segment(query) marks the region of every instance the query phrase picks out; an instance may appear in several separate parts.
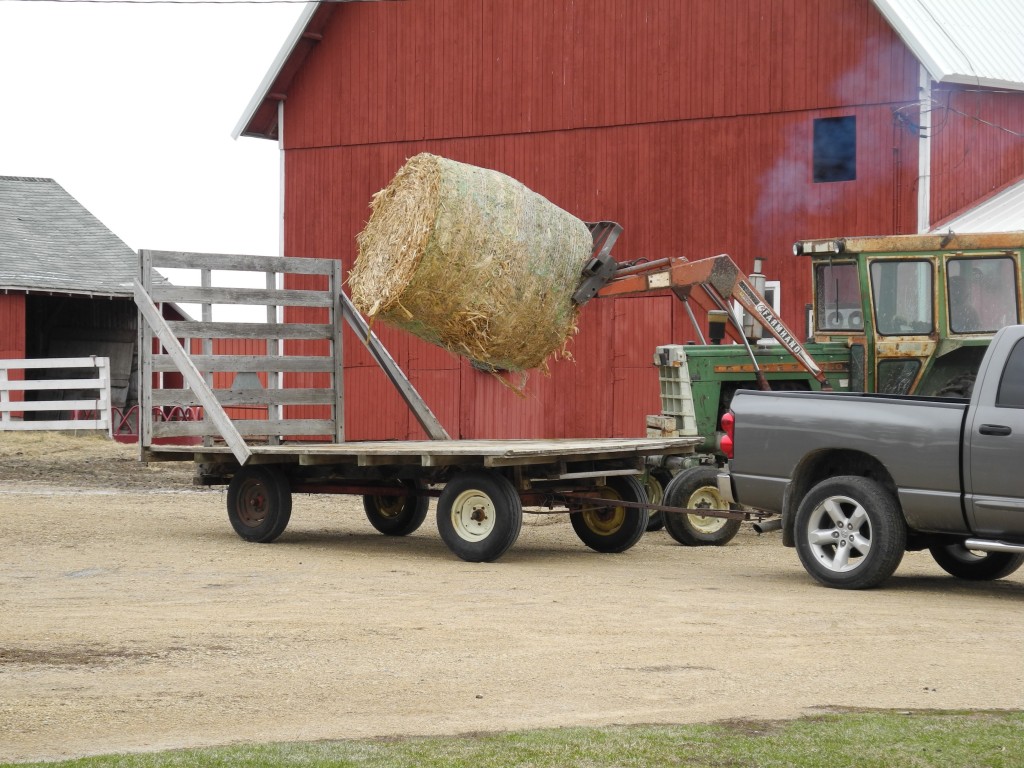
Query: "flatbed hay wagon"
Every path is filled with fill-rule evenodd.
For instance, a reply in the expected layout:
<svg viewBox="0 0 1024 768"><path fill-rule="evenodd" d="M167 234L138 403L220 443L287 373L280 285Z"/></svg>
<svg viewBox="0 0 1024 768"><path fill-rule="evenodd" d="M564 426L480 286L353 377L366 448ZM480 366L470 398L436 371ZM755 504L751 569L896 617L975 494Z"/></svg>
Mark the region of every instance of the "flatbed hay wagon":
<svg viewBox="0 0 1024 768"><path fill-rule="evenodd" d="M425 521L431 497L437 498L436 519L441 538L455 555L470 562L495 561L510 548L520 534L524 508L567 513L577 537L598 552L621 552L633 546L645 532L651 507L642 480L647 457L691 454L699 438L452 440L341 289L340 262L335 260L143 251L134 296L140 312L140 448L144 461L194 461L198 484L227 484L228 518L241 539L269 543L281 535L289 522L295 492L361 495L367 520L382 534L396 536L412 533ZM342 321L349 324L405 400L430 440L345 441ZM213 305L246 305L266 308L265 322L213 322ZM266 288L214 287L212 274L223 272L262 273ZM162 304L200 304L201 320L165 320ZM198 272L200 285L175 285L156 271L160 268ZM319 307L322 322L286 322L292 307ZM174 422L161 417L171 409L186 409L195 419ZM243 347L259 352L245 355L229 352Z"/></svg>

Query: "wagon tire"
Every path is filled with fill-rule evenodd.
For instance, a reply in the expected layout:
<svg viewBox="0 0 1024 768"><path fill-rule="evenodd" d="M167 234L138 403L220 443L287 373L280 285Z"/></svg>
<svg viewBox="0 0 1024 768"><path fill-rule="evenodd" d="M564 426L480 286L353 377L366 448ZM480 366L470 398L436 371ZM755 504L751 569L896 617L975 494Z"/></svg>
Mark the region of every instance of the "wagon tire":
<svg viewBox="0 0 1024 768"><path fill-rule="evenodd" d="M683 471L676 475L665 489L665 506L695 509L738 509L737 505L729 505L722 496L717 487L718 468L711 466L698 466ZM675 541L685 546L722 546L732 540L741 528L742 520L694 514L678 513L665 513L665 529Z"/></svg>
<svg viewBox="0 0 1024 768"><path fill-rule="evenodd" d="M873 480L857 476L837 476L815 485L799 504L794 522L795 544L800 561L809 575L826 586L844 589L864 589L878 586L892 575L902 560L906 547L906 528L900 507L894 495Z"/></svg>
<svg viewBox="0 0 1024 768"><path fill-rule="evenodd" d="M372 526L382 534L392 536L405 536L417 531L426 518L429 508L429 497L418 495L419 487L414 481L406 481L401 484L413 495L404 496L367 494L363 496L363 504L365 515Z"/></svg>
<svg viewBox="0 0 1024 768"><path fill-rule="evenodd" d="M649 517L647 509L622 506L586 506L584 501L584 507L570 513L571 524L579 539L588 547L601 553L619 553L627 550L637 543L647 529ZM595 496L612 501L647 503L647 493L642 482L634 476L609 477L606 484L595 491Z"/></svg>
<svg viewBox="0 0 1024 768"><path fill-rule="evenodd" d="M227 500L228 518L234 530L244 540L256 543L269 543L278 538L284 531L289 523L292 506L292 497L288 479L280 469L272 466L253 466L240 468L232 478L228 487Z"/></svg>
<svg viewBox="0 0 1024 768"><path fill-rule="evenodd" d="M929 551L936 563L945 571L956 578L975 581L987 581L1003 578L1017 571L1024 563L1024 554L1007 552L978 552L968 549L961 541L953 544L930 546Z"/></svg>
<svg viewBox="0 0 1024 768"><path fill-rule="evenodd" d="M446 484L438 500L436 516L438 530L442 539L451 551L461 559L470 562L491 562L502 556L517 539L521 531L523 517L522 502L515 488L509 480L497 472L481 471L467 471L456 476Z"/></svg>
<svg viewBox="0 0 1024 768"><path fill-rule="evenodd" d="M662 505L664 501L665 488L672 479L672 474L666 469L654 469L644 475L644 486L650 503L655 506ZM659 511L650 511L646 532L660 531L665 526L663 513Z"/></svg>

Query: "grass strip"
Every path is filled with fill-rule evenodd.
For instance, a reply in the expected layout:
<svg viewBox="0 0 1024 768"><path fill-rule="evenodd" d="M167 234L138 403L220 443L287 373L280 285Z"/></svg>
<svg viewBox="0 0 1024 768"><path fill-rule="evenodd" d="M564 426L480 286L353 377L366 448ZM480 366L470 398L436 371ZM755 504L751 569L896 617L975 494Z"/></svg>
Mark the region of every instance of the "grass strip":
<svg viewBox="0 0 1024 768"><path fill-rule="evenodd" d="M440 737L286 743L180 750L158 753L99 756L59 762L16 764L68 768L174 768L220 766L259 768L274 766L320 766L334 768L433 768L525 768L687 766L813 767L942 768L1024 768L1024 712L989 711L941 712L909 712L873 711L827 714L789 721L737 721L702 725L571 728Z"/></svg>

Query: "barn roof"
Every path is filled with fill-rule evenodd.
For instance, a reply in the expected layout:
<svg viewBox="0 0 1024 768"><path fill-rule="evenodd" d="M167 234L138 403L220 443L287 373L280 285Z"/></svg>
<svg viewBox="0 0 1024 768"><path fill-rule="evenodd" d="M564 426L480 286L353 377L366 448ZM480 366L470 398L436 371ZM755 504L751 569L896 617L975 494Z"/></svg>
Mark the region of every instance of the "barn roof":
<svg viewBox="0 0 1024 768"><path fill-rule="evenodd" d="M128 297L133 296L132 283L137 271L137 254L52 179L0 176L0 290L39 291L89 295Z"/></svg>
<svg viewBox="0 0 1024 768"><path fill-rule="evenodd" d="M875 5L931 75L936 82L1024 90L1024 59L1019 48L1024 34L1024 4L1017 0L874 0Z"/></svg>
<svg viewBox="0 0 1024 768"><path fill-rule="evenodd" d="M278 140L278 105L283 99L292 81L309 54L322 38L322 31L333 13L338 2L378 2L382 0L334 0L326 2L310 2L304 8L267 73L246 108L233 132L233 137L245 136Z"/></svg>
<svg viewBox="0 0 1024 768"><path fill-rule="evenodd" d="M1020 42L1024 37L1024 4L1019 0L925 0L871 0L936 82L1024 90L1024 57L1020 53ZM322 38L322 33L338 2L378 2L382 0L338 0L310 3L305 7L281 49L233 130L233 137L245 136L278 140L278 105L285 97L292 81L311 51Z"/></svg>

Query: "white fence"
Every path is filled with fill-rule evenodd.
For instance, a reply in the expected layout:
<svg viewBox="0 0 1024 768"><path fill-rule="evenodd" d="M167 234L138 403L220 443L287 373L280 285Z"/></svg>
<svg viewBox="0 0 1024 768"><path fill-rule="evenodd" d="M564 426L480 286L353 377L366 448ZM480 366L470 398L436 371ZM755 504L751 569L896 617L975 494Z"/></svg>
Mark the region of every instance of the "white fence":
<svg viewBox="0 0 1024 768"><path fill-rule="evenodd" d="M16 359L0 360L0 431L29 430L104 430L111 435L111 383L109 358L93 356L81 358ZM94 369L95 376L88 378L43 379L11 378L11 372L44 369L62 370L63 369ZM14 400L12 392L46 392L49 399ZM49 420L17 418L16 414L49 414L55 417ZM51 399L63 395L72 396L76 399ZM61 413L70 413L73 418L61 418Z"/></svg>

